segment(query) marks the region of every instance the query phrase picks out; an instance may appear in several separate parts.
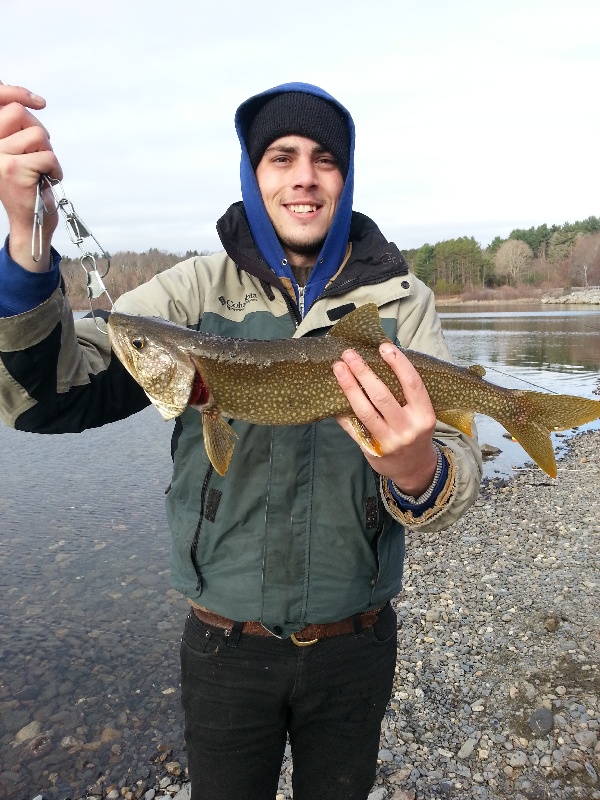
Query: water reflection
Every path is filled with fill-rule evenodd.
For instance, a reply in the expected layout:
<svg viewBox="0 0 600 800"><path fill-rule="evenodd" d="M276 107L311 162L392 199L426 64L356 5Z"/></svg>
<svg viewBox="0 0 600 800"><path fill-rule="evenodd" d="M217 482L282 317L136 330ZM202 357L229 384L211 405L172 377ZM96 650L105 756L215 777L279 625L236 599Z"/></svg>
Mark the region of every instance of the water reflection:
<svg viewBox="0 0 600 800"><path fill-rule="evenodd" d="M575 309L535 307L470 309L463 306L458 309L443 308L440 313L446 340L456 362L464 366L475 363L485 365L489 381L509 388L531 389L593 397L600 377L600 309L587 307ZM486 477L510 475L514 473L513 466L521 468L530 459L516 443L504 438L504 429L492 419L478 415L476 419L481 442L490 444L504 450L501 455L484 466ZM554 446L559 450L564 438L562 434L553 434ZM587 424L581 429L598 429L600 422Z"/></svg>

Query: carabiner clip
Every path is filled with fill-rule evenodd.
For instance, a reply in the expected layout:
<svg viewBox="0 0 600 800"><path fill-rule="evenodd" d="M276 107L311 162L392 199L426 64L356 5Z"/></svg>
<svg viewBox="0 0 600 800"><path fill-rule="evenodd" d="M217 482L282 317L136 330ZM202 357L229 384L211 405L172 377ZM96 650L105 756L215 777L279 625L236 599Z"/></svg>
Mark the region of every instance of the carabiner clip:
<svg viewBox="0 0 600 800"><path fill-rule="evenodd" d="M38 182L32 236L32 257L37 263L41 257L42 241L42 233L44 214L55 213L60 210L65 219L65 225L71 242L77 246L81 253L80 262L86 274L87 286L86 288L92 316L98 330L106 334L98 324L94 310L92 300L106 294L112 308L114 304L102 280L110 270L110 257L75 211L73 206L66 196L60 180L42 173ZM94 257L83 244L85 238L91 238L107 261L107 268L103 275L99 274ZM48 209L43 201L42 188L45 182L50 190L56 203L54 209Z"/></svg>
<svg viewBox="0 0 600 800"><path fill-rule="evenodd" d="M53 214L57 212L59 206L57 198L53 188L52 179L45 175L41 174L36 187L36 196L33 219L32 240L32 250L31 252L34 262L38 263L41 257L43 242L43 230L44 218L46 214ZM57 202L54 208L50 209L46 206L43 198L42 191L44 181L47 183L54 197Z"/></svg>
<svg viewBox="0 0 600 800"><path fill-rule="evenodd" d="M41 194L39 181L38 183L36 194L36 202L34 212L32 235L32 244L31 253L33 260L37 263L40 261L42 249L42 242L44 211L44 206ZM36 249L36 236L37 238L37 252Z"/></svg>
<svg viewBox="0 0 600 800"><path fill-rule="evenodd" d="M91 305L91 300L101 296L102 294L106 295L112 307L114 304L102 280L104 276L99 274L94 256L89 252L87 252L80 257L81 264L87 275L87 293ZM86 262L90 264L90 268L86 267ZM93 315L93 307L92 312Z"/></svg>

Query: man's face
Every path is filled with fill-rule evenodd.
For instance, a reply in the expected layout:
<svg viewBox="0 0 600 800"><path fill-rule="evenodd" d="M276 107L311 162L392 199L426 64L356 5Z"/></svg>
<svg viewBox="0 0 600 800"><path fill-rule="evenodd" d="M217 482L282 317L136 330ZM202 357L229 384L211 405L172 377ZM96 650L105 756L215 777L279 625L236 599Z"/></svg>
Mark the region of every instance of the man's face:
<svg viewBox="0 0 600 800"><path fill-rule="evenodd" d="M290 135L275 140L266 150L256 169L256 178L266 210L289 261L296 266L312 266L330 229L343 188L344 182L334 157L315 141L302 136Z"/></svg>

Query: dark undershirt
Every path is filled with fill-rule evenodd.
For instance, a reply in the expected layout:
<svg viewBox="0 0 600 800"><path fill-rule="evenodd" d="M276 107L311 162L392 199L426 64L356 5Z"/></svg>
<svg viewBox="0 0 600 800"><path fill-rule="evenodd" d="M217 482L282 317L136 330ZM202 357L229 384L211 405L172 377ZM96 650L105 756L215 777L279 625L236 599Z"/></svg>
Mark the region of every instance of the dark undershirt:
<svg viewBox="0 0 600 800"><path fill-rule="evenodd" d="M300 287L304 287L308 281L311 271L312 273L313 266L295 266L290 264L290 267L295 279L298 286Z"/></svg>

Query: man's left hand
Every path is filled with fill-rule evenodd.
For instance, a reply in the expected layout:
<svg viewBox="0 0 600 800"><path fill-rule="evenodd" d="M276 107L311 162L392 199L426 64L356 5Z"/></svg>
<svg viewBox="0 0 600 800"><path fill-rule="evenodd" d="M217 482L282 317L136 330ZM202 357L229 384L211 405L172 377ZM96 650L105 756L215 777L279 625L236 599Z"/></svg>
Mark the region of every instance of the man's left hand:
<svg viewBox="0 0 600 800"><path fill-rule="evenodd" d="M436 416L426 388L419 374L404 354L390 342L380 345L380 354L396 375L402 387L405 403L401 405L383 381L377 377L358 354L353 350L346 350L342 355L342 360L333 365L334 373L356 416L381 446L382 457L373 456L362 449L365 456L375 471L391 479L401 492L416 497L425 492L432 482L436 468L437 456L432 438L436 423ZM338 417L338 422L355 441L360 444L349 417Z"/></svg>

